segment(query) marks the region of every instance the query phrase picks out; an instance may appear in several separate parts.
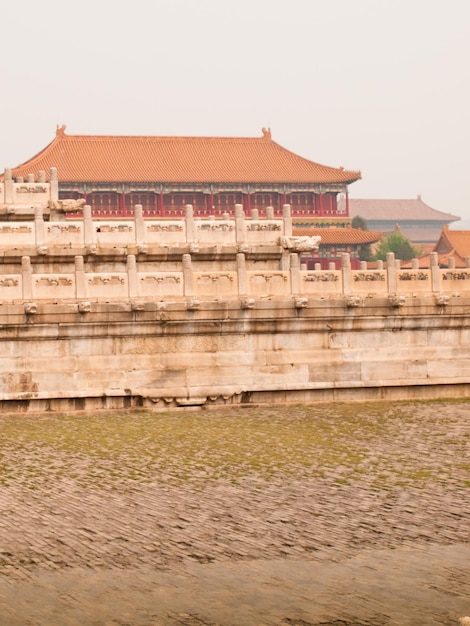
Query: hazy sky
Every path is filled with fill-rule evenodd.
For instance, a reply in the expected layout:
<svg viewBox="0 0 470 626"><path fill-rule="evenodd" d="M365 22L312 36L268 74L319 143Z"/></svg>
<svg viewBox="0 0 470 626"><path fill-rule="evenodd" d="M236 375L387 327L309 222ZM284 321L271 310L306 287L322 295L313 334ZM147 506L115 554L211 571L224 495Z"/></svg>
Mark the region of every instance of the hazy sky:
<svg viewBox="0 0 470 626"><path fill-rule="evenodd" d="M274 141L307 158L328 165L362 170L363 180L350 187L351 197L409 198L421 193L423 200L438 210L470 218L470 0L234 0L85 0L77 1L54 0L2 4L2 34L0 41L3 63L0 109L2 117L0 168L13 167L33 156L54 138L56 125L65 123L69 134L261 136L261 127L271 126Z"/></svg>

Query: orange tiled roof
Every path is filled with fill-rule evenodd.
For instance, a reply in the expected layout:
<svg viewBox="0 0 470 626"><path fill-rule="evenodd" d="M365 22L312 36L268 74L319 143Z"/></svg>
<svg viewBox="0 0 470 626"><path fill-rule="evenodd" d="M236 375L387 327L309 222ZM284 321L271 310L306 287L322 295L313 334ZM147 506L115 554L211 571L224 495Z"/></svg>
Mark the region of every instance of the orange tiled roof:
<svg viewBox="0 0 470 626"><path fill-rule="evenodd" d="M446 254L449 256L458 256L464 259L470 256L470 230L451 230L447 225L443 227L441 236L435 248L435 251L441 254Z"/></svg>
<svg viewBox="0 0 470 626"><path fill-rule="evenodd" d="M270 131L263 129L263 136L254 138L216 137L97 136L67 135L62 125L51 143L35 156L12 170L14 177L38 173L41 169L49 176L50 167L57 167L60 182L167 182L208 183L212 182L249 183L349 183L361 178L360 172L324 166L301 157L284 148L272 140Z"/></svg>
<svg viewBox="0 0 470 626"><path fill-rule="evenodd" d="M366 220L392 220L396 221L415 220L454 221L460 219L459 217L451 214L442 212L432 208L423 201L420 195L415 198L405 199L357 199L349 198L349 212L352 217L359 216ZM340 208L345 206L345 200L342 198L339 204Z"/></svg>
<svg viewBox="0 0 470 626"><path fill-rule="evenodd" d="M367 231L350 228L293 228L293 236L321 236L321 244L328 245L344 245L351 244L362 245L377 242L382 238L382 233L375 231Z"/></svg>

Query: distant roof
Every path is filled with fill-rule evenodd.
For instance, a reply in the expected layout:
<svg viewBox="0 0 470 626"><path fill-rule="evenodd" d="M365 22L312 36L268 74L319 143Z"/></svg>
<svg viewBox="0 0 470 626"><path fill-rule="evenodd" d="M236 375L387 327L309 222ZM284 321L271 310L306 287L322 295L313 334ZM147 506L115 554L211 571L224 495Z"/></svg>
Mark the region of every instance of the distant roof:
<svg viewBox="0 0 470 626"><path fill-rule="evenodd" d="M421 200L421 195L415 198L409 199L355 199L349 198L349 212L352 217L359 216L366 220L389 220L400 221L414 219L425 220L446 221L448 222L460 219L459 217L451 214L442 212L434 209ZM340 202L344 203L343 198Z"/></svg>
<svg viewBox="0 0 470 626"><path fill-rule="evenodd" d="M272 140L270 130L264 129L262 137L191 137L67 135L63 126L57 128L56 136L51 143L35 156L12 170L13 177L37 174L42 170L49 176L50 168L57 167L59 182L157 182L208 183L212 182L247 183L351 183L361 178L360 172L325 166L306 159L291 152Z"/></svg>
<svg viewBox="0 0 470 626"><path fill-rule="evenodd" d="M440 239L436 245L435 249L440 255L453 256L463 262L464 262L467 257L470 257L470 230L450 230L448 226L444 226L442 232Z"/></svg>
<svg viewBox="0 0 470 626"><path fill-rule="evenodd" d="M362 245L377 242L382 238L382 233L375 231L367 231L350 228L297 228L293 227L293 236L321 236L321 244L331 245L336 244L357 244Z"/></svg>

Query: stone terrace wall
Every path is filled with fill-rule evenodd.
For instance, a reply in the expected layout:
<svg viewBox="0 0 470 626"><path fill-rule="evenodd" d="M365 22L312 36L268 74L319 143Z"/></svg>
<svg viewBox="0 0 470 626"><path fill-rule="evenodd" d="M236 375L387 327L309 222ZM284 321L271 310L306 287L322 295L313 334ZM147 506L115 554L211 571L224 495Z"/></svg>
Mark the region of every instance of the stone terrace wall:
<svg viewBox="0 0 470 626"><path fill-rule="evenodd" d="M246 220L238 208L234 220L194 220L189 206L185 221L144 221L137 207L135 220L92 222L88 207L82 220L45 222L39 209L33 222L2 222L0 229L0 405L3 411L55 411L125 407L142 407L162 410L168 407L267 402L299 402L468 395L470 378L470 269L439 269L435 255L429 270L401 270L392 255L377 270L352 270L345 254L341 270L307 270L300 266L298 253L283 240L292 234L288 206L282 220Z"/></svg>

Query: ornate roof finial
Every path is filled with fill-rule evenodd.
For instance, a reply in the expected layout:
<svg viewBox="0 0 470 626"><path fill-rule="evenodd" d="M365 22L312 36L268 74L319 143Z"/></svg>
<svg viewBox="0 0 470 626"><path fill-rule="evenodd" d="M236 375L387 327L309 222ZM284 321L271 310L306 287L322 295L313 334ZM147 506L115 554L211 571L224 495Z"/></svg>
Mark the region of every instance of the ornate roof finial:
<svg viewBox="0 0 470 626"><path fill-rule="evenodd" d="M272 136L271 135L271 129L269 128L264 128L263 126L262 131L263 135L263 139L270 140L271 140Z"/></svg>
<svg viewBox="0 0 470 626"><path fill-rule="evenodd" d="M67 125L63 124L59 127L59 126L57 123L56 130L56 136L62 136L65 134L66 126Z"/></svg>

